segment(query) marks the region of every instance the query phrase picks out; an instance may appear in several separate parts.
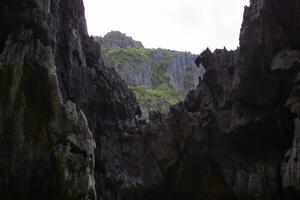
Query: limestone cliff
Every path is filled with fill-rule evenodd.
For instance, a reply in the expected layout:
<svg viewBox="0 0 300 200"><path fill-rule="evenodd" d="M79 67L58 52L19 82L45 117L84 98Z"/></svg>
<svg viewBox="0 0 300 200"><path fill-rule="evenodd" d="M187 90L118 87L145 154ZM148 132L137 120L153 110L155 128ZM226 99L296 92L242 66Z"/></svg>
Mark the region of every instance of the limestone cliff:
<svg viewBox="0 0 300 200"><path fill-rule="evenodd" d="M240 40L240 47L237 51L217 50L213 52L206 50L201 55L201 60L206 70L203 81L199 84L197 88L189 93L184 101L173 107L168 115L157 117L160 115L153 116L151 124L144 128L146 143L159 163L166 180L170 181L165 186L164 195L169 198L188 199L231 199L250 200L299 199L299 135L299 95L298 91L300 62L299 57L300 48L299 43L300 24L299 17L300 3L295 0L282 1L278 0L267 1L263 0L252 0L249 7L245 8L244 20L241 31Z"/></svg>
<svg viewBox="0 0 300 200"><path fill-rule="evenodd" d="M196 55L186 52L181 52L164 49L148 49L144 48L141 42L133 40L132 38L118 31L113 31L106 34L103 38L99 37L95 37L96 41L99 41L101 45L103 58L108 64L110 66L115 68L128 85L132 86L143 85L152 87L158 85L162 82L168 83L173 87L185 94L192 89L198 84L198 78L204 73L202 68L196 68L194 62Z"/></svg>
<svg viewBox="0 0 300 200"><path fill-rule="evenodd" d="M138 119L140 109L134 95L114 69L105 65L100 55L99 45L87 33L82 0L29 0L22 2L15 0L1 0L0 8L0 200L54 199L145 200L163 200L167 199L184 200L299 200L300 194L299 177L300 173L299 164L299 119L300 19L300 5L298 0L251 0L250 6L245 9L244 20L240 37L240 48L235 51L219 50L212 52L208 49L201 54L201 60L207 71L197 88L188 93L184 101L172 106L168 114L150 113L150 124Z"/></svg>
<svg viewBox="0 0 300 200"><path fill-rule="evenodd" d="M160 180L161 175L139 136L132 131L127 135L131 127L135 125L135 116L140 114L138 104L133 94L117 74L114 69L105 67L101 59L99 46L87 33L82 0L29 0L22 3L16 0L2 0L0 4L0 90L1 94L0 105L0 199L96 199L96 191L98 199L110 199L122 191L153 184ZM149 174L153 174L158 178L148 179Z"/></svg>
<svg viewBox="0 0 300 200"><path fill-rule="evenodd" d="M56 59L58 55L56 40L60 39L59 31L56 26L62 19L63 12L62 7L83 11L76 16L71 13L66 21L70 25L69 29L72 34L87 34L78 28L85 26L82 2L62 1L28 1L21 4L17 1L9 1L3 0L0 4L1 15L0 20L0 94L0 153L0 199L96 199L94 172L95 156L94 158L95 143L84 113L68 98L62 99L62 89L59 84L59 68L63 66L58 64ZM78 27L71 26L71 20L75 20Z"/></svg>
<svg viewBox="0 0 300 200"><path fill-rule="evenodd" d="M100 43L102 48L144 48L143 44L141 42L137 41L135 41L132 37L128 36L125 34L118 31L112 31L108 33L103 37L95 36L94 39L98 42Z"/></svg>
<svg viewBox="0 0 300 200"><path fill-rule="evenodd" d="M122 33L117 31L113 31L106 34L103 38L99 37L94 37L101 45L102 56L107 65L116 69L122 78L131 88L135 93L141 106L143 112L143 116L147 117L149 111L156 111L167 112L170 105L174 104L183 99L183 96L188 93L188 91L196 87L199 81L199 76L202 76L204 72L204 67L197 68L194 63L196 56L188 52L181 52L164 49L150 49L144 48L141 42L136 41Z"/></svg>

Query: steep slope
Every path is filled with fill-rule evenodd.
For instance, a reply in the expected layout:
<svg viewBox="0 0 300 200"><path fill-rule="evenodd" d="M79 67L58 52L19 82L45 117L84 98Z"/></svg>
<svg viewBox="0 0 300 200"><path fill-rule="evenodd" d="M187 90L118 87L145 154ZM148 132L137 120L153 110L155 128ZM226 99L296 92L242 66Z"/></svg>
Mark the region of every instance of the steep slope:
<svg viewBox="0 0 300 200"><path fill-rule="evenodd" d="M146 113L150 110L159 110L164 112L168 111L170 105L182 100L184 95L190 90L197 86L199 77L204 73L202 68L197 68L194 63L196 56L188 52L181 52L162 49L148 49L144 48L141 42L136 41L122 33L117 31L113 31L106 34L103 38L99 37L94 37L102 45L102 55L107 65L116 69L122 78L133 90L137 96L142 109Z"/></svg>
<svg viewBox="0 0 300 200"><path fill-rule="evenodd" d="M189 93L184 101L173 107L168 115L162 116L153 116L151 125L145 126L143 132L146 143L157 160L166 180L170 180L165 186L165 197L177 199L231 199L250 200L299 199L300 195L299 182L299 96L298 89L300 62L299 52L300 26L299 15L300 5L297 0L279 1L252 0L249 7L245 8L244 20L240 37L240 48L236 51L217 50L213 52L206 50L201 55L202 63L206 69L203 81L199 84L197 88Z"/></svg>
<svg viewBox="0 0 300 200"><path fill-rule="evenodd" d="M192 89L198 84L198 78L203 74L202 70L195 67L194 61L197 56L187 52L181 52L164 49L148 49L144 48L141 42L133 40L132 38L118 31L113 31L108 33L102 38L96 37L96 41L100 41L102 48L102 55L104 59L108 64L108 65L113 67L117 70L128 85L132 86L143 85L151 87L156 86L162 83L166 83L185 94Z"/></svg>
<svg viewBox="0 0 300 200"><path fill-rule="evenodd" d="M2 0L0 4L1 15L0 20L0 76L1 80L0 119L0 148L1 152L0 165L0 199L96 199L96 194L98 199L112 199L116 195L121 197L127 195L127 191L156 184L161 178L160 172L157 168L155 162L145 147L141 137L131 128L136 126L135 116L140 114L139 106L133 94L117 74L114 69L105 67L100 57L100 50L98 45L87 33L82 0L47 0L43 1L29 0L22 3L15 0ZM95 144L93 136L96 142L95 157L94 152Z"/></svg>
<svg viewBox="0 0 300 200"><path fill-rule="evenodd" d="M28 0L21 3L15 0L1 0L0 5L0 173L0 199L8 200L23 199L58 199L145 200L164 199L187 200L237 200L298 200L300 196L299 175L300 154L299 145L299 123L300 29L300 5L298 0L251 0L250 7L246 8L240 38L241 46L237 51L217 50L212 52L208 49L201 54L201 60L207 71L197 87L187 95L184 101L172 106L168 114L151 113L150 117L151 123L147 124L137 119L137 115L141 114L136 98L113 68L105 66L100 56L99 46L87 33L84 15L84 9L82 0Z"/></svg>
<svg viewBox="0 0 300 200"><path fill-rule="evenodd" d="M95 144L92 134L89 129L85 116L81 110L77 109L75 104L68 100L63 101L58 82L55 47L55 26L54 15L59 14L56 10L58 6L49 1L37 2L31 1L21 4L17 1L4 1L0 3L1 16L0 21L0 38L1 42L0 53L0 79L1 83L0 90L1 94L0 105L0 199L96 199L94 175L94 152ZM83 5L69 1L69 5L82 7Z"/></svg>

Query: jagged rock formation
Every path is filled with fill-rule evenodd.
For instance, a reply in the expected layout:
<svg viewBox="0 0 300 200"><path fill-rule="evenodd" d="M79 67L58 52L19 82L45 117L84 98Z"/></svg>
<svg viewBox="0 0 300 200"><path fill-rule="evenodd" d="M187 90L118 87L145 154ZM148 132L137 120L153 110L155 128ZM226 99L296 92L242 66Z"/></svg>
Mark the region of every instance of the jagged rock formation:
<svg viewBox="0 0 300 200"><path fill-rule="evenodd" d="M0 199L96 199L96 189L98 199L110 199L124 196L133 189L142 188L160 181L161 175L153 159L139 136L130 128L136 126L135 115L139 115L140 111L135 97L128 89L126 85L112 68L106 68L101 60L99 46L87 33L82 0L47 0L43 1L29 0L22 3L15 0L2 0L0 4L0 79L1 83L0 116Z"/></svg>
<svg viewBox="0 0 300 200"><path fill-rule="evenodd" d="M29 0L22 3L15 0L1 0L0 5L0 161L0 198L5 200L26 199L93 199L109 200L113 199L132 200L156 199L201 200L235 199L244 200L297 200L300 196L299 173L299 115L300 23L300 3L296 0L251 0L250 7L245 9L244 21L240 38L241 46L237 51L217 50L212 52L208 49L202 53L202 61L207 71L198 86L186 96L184 101L172 107L168 114L150 113L150 124L136 119L141 113L136 99L112 67L106 67L101 59L99 45L87 34L84 13L83 1L79 0Z"/></svg>
<svg viewBox="0 0 300 200"><path fill-rule="evenodd" d="M0 79L1 83L0 90L0 149L1 153L0 162L0 199L96 199L94 175L94 167L95 159L94 154L95 144L92 134L89 129L85 116L81 110L77 109L75 104L68 100L63 101L58 81L58 66L55 59L57 55L55 39L57 21L53 20L61 14L59 6L49 1L38 2L32 1L21 4L17 1L1 1L0 6L1 17L0 22L1 45L0 50ZM77 3L72 6L83 6Z"/></svg>
<svg viewBox="0 0 300 200"><path fill-rule="evenodd" d="M159 163L165 179L169 181L165 186L165 197L177 199L251 199L255 200L262 199L266 200L283 199L299 199L300 190L299 183L299 97L298 88L300 63L299 59L300 3L295 0L282 1L278 0L267 1L263 0L252 0L250 6L245 8L244 20L240 37L241 46L237 51L217 50L213 53L207 50L202 53L202 62L207 70L202 81L196 89L189 93L184 101L173 107L168 115L160 117L154 116L152 124L145 128L143 132L147 144L156 159Z"/></svg>
<svg viewBox="0 0 300 200"><path fill-rule="evenodd" d="M270 65L272 60L277 53L282 50L288 48L294 49L299 47L299 37L297 36L299 32L299 4L293 0L289 0L284 2L272 0L274 1L251 1L251 6L245 9L244 20L241 31L240 42L240 51L239 68L237 69L234 86L237 98L244 104L254 107L264 107L273 104L278 93L274 89L266 88L267 85L272 88L272 84L274 81L270 75ZM270 93L268 99L260 99L266 92Z"/></svg>

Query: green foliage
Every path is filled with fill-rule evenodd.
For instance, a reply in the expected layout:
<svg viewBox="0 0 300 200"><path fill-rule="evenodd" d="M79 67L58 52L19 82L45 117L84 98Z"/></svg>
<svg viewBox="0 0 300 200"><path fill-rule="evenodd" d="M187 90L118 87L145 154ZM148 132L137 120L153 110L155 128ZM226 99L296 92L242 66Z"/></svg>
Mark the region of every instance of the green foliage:
<svg viewBox="0 0 300 200"><path fill-rule="evenodd" d="M102 51L102 55L104 59L111 63L115 66L121 71L123 66L124 68L124 63L128 62L131 66L135 67L139 67L141 63L147 63L151 65L152 75L152 81L153 85L157 87L158 86L164 83L165 83L169 82L169 78L167 75L167 71L168 65L170 62L172 58L172 56L174 56L172 51L168 52L169 51L161 50L164 55L164 59L159 61L155 60L154 56L153 55L153 50L144 48L103 48Z"/></svg>
<svg viewBox="0 0 300 200"><path fill-rule="evenodd" d="M144 107L148 109L148 110L152 110L167 111L168 109L165 104L175 104L180 101L183 100L183 96L177 91L165 83L163 84L162 84L157 87L153 88L145 86L137 86L129 87L132 89L140 103L142 107Z"/></svg>
<svg viewBox="0 0 300 200"><path fill-rule="evenodd" d="M169 81L169 76L168 78L167 73L168 63L169 63L171 59L171 55L167 55L169 56L166 56L164 60L163 60L158 63L153 61L154 62L152 66L152 81L155 86L158 86L164 83L170 82Z"/></svg>
<svg viewBox="0 0 300 200"><path fill-rule="evenodd" d="M114 64L117 65L121 65L125 63L123 62L128 62L134 64L138 64L149 61L150 60L149 55L149 51L148 49L140 48L103 48L102 51L102 55L105 60L109 60L110 61Z"/></svg>
<svg viewBox="0 0 300 200"><path fill-rule="evenodd" d="M122 33L119 31L112 31L108 33L102 38L96 37L95 37L99 42L99 39L102 43L102 46L109 48L112 47L112 43L114 43L114 41L117 41L117 44L118 46L118 42L120 42L119 45L121 45L123 49L126 45L126 47L141 48L143 48L143 46L141 42L133 40L132 37L125 35L127 34ZM116 45L115 43L113 46Z"/></svg>
<svg viewBox="0 0 300 200"><path fill-rule="evenodd" d="M188 90L192 89L194 86L194 76L193 72L194 74L193 67L195 66L191 65L188 65L186 70L186 74L184 78L184 88L186 88Z"/></svg>
<svg viewBox="0 0 300 200"><path fill-rule="evenodd" d="M151 49L132 47L129 48L102 48L102 55L105 60L117 68L117 71L123 71L125 66L130 66L138 70L146 64L151 66L152 77L151 78L153 87L141 86L131 86L132 91L133 90L139 101L143 111L158 110L164 112L168 110L168 104L175 104L179 101L183 100L183 95L178 91L167 83L171 82L167 70L173 58L178 52L168 50L158 49ZM194 76L192 70L189 75L190 77ZM187 82L186 85L191 85L194 83Z"/></svg>
<svg viewBox="0 0 300 200"><path fill-rule="evenodd" d="M179 101L183 100L184 97L175 89L165 83L164 83L155 88L154 90L159 94L165 99L172 104L176 104Z"/></svg>

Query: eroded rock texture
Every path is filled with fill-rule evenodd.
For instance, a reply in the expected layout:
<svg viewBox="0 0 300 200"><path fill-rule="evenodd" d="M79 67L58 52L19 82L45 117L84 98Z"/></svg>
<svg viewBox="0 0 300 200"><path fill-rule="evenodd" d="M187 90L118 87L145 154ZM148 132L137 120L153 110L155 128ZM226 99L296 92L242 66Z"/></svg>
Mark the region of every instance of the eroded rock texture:
<svg viewBox="0 0 300 200"><path fill-rule="evenodd" d="M95 144L84 114L71 102L63 102L58 84L54 56L50 46L44 45L41 40L34 38L34 30L21 27L18 31L9 33L1 54L0 75L1 79L0 122L0 149L1 153L0 164L0 199L95 199L94 162L94 152Z"/></svg>
<svg viewBox="0 0 300 200"><path fill-rule="evenodd" d="M135 125L135 115L139 115L139 108L134 96L113 69L108 69L101 63L99 46L87 35L83 2L79 0L46 0L42 1L30 0L22 2L14 0L3 0L0 4L0 76L1 80L0 119L0 199L96 199L96 189L98 194L98 199L114 199L125 194L127 189L142 187L160 180L161 175L139 136L133 131L125 131ZM151 173L159 178L147 179ZM98 148L95 151L95 143L94 137Z"/></svg>
<svg viewBox="0 0 300 200"><path fill-rule="evenodd" d="M17 1L1 1L0 33L1 37L0 76L1 83L0 118L0 199L96 199L94 175L94 155L95 143L85 116L81 110L77 109L75 104L70 101L63 101L57 75L58 66L56 62L54 21L52 14L52 8L49 1L45 1L37 3L33 1L21 3Z"/></svg>
<svg viewBox="0 0 300 200"><path fill-rule="evenodd" d="M300 4L298 0L252 0L249 8L245 9L244 21L240 37L240 47L237 51L217 50L212 52L208 49L202 53L202 61L207 71L197 88L189 93L184 101L173 107L167 115L156 113L150 113L151 124L136 119L140 112L136 99L113 69L105 67L101 58L99 46L87 33L82 0L29 0L21 2L16 0L1 0L0 6L0 199L8 200L23 199L62 199L141 200L166 199L189 200L256 200L299 199L300 190L299 177L300 116L299 99L300 39Z"/></svg>
<svg viewBox="0 0 300 200"><path fill-rule="evenodd" d="M277 199L299 199L299 118L299 96L298 89L299 75L300 3L295 0L282 1L278 0L267 1L261 0L252 0L250 6L245 8L244 20L241 31L240 40L240 47L237 51L217 50L212 52L208 49L201 54L201 60L206 70L203 80L198 87L187 95L185 101L173 107L168 115L157 117L158 114L153 115L152 124L145 128L143 132L146 143L159 164L166 182L164 192L164 198L177 199L256 199L272 200Z"/></svg>
<svg viewBox="0 0 300 200"><path fill-rule="evenodd" d="M141 42L133 40L131 37L118 31L111 31L103 37L93 37L101 44L102 56L107 66L115 68L125 82L130 86L139 86L141 85L151 87L156 87L163 83L167 83L172 89L176 89L184 95L190 90L195 88L197 86L199 77L203 75L205 70L202 66L198 68L194 66L195 55L189 52L183 52L164 49L152 49L144 48Z"/></svg>

